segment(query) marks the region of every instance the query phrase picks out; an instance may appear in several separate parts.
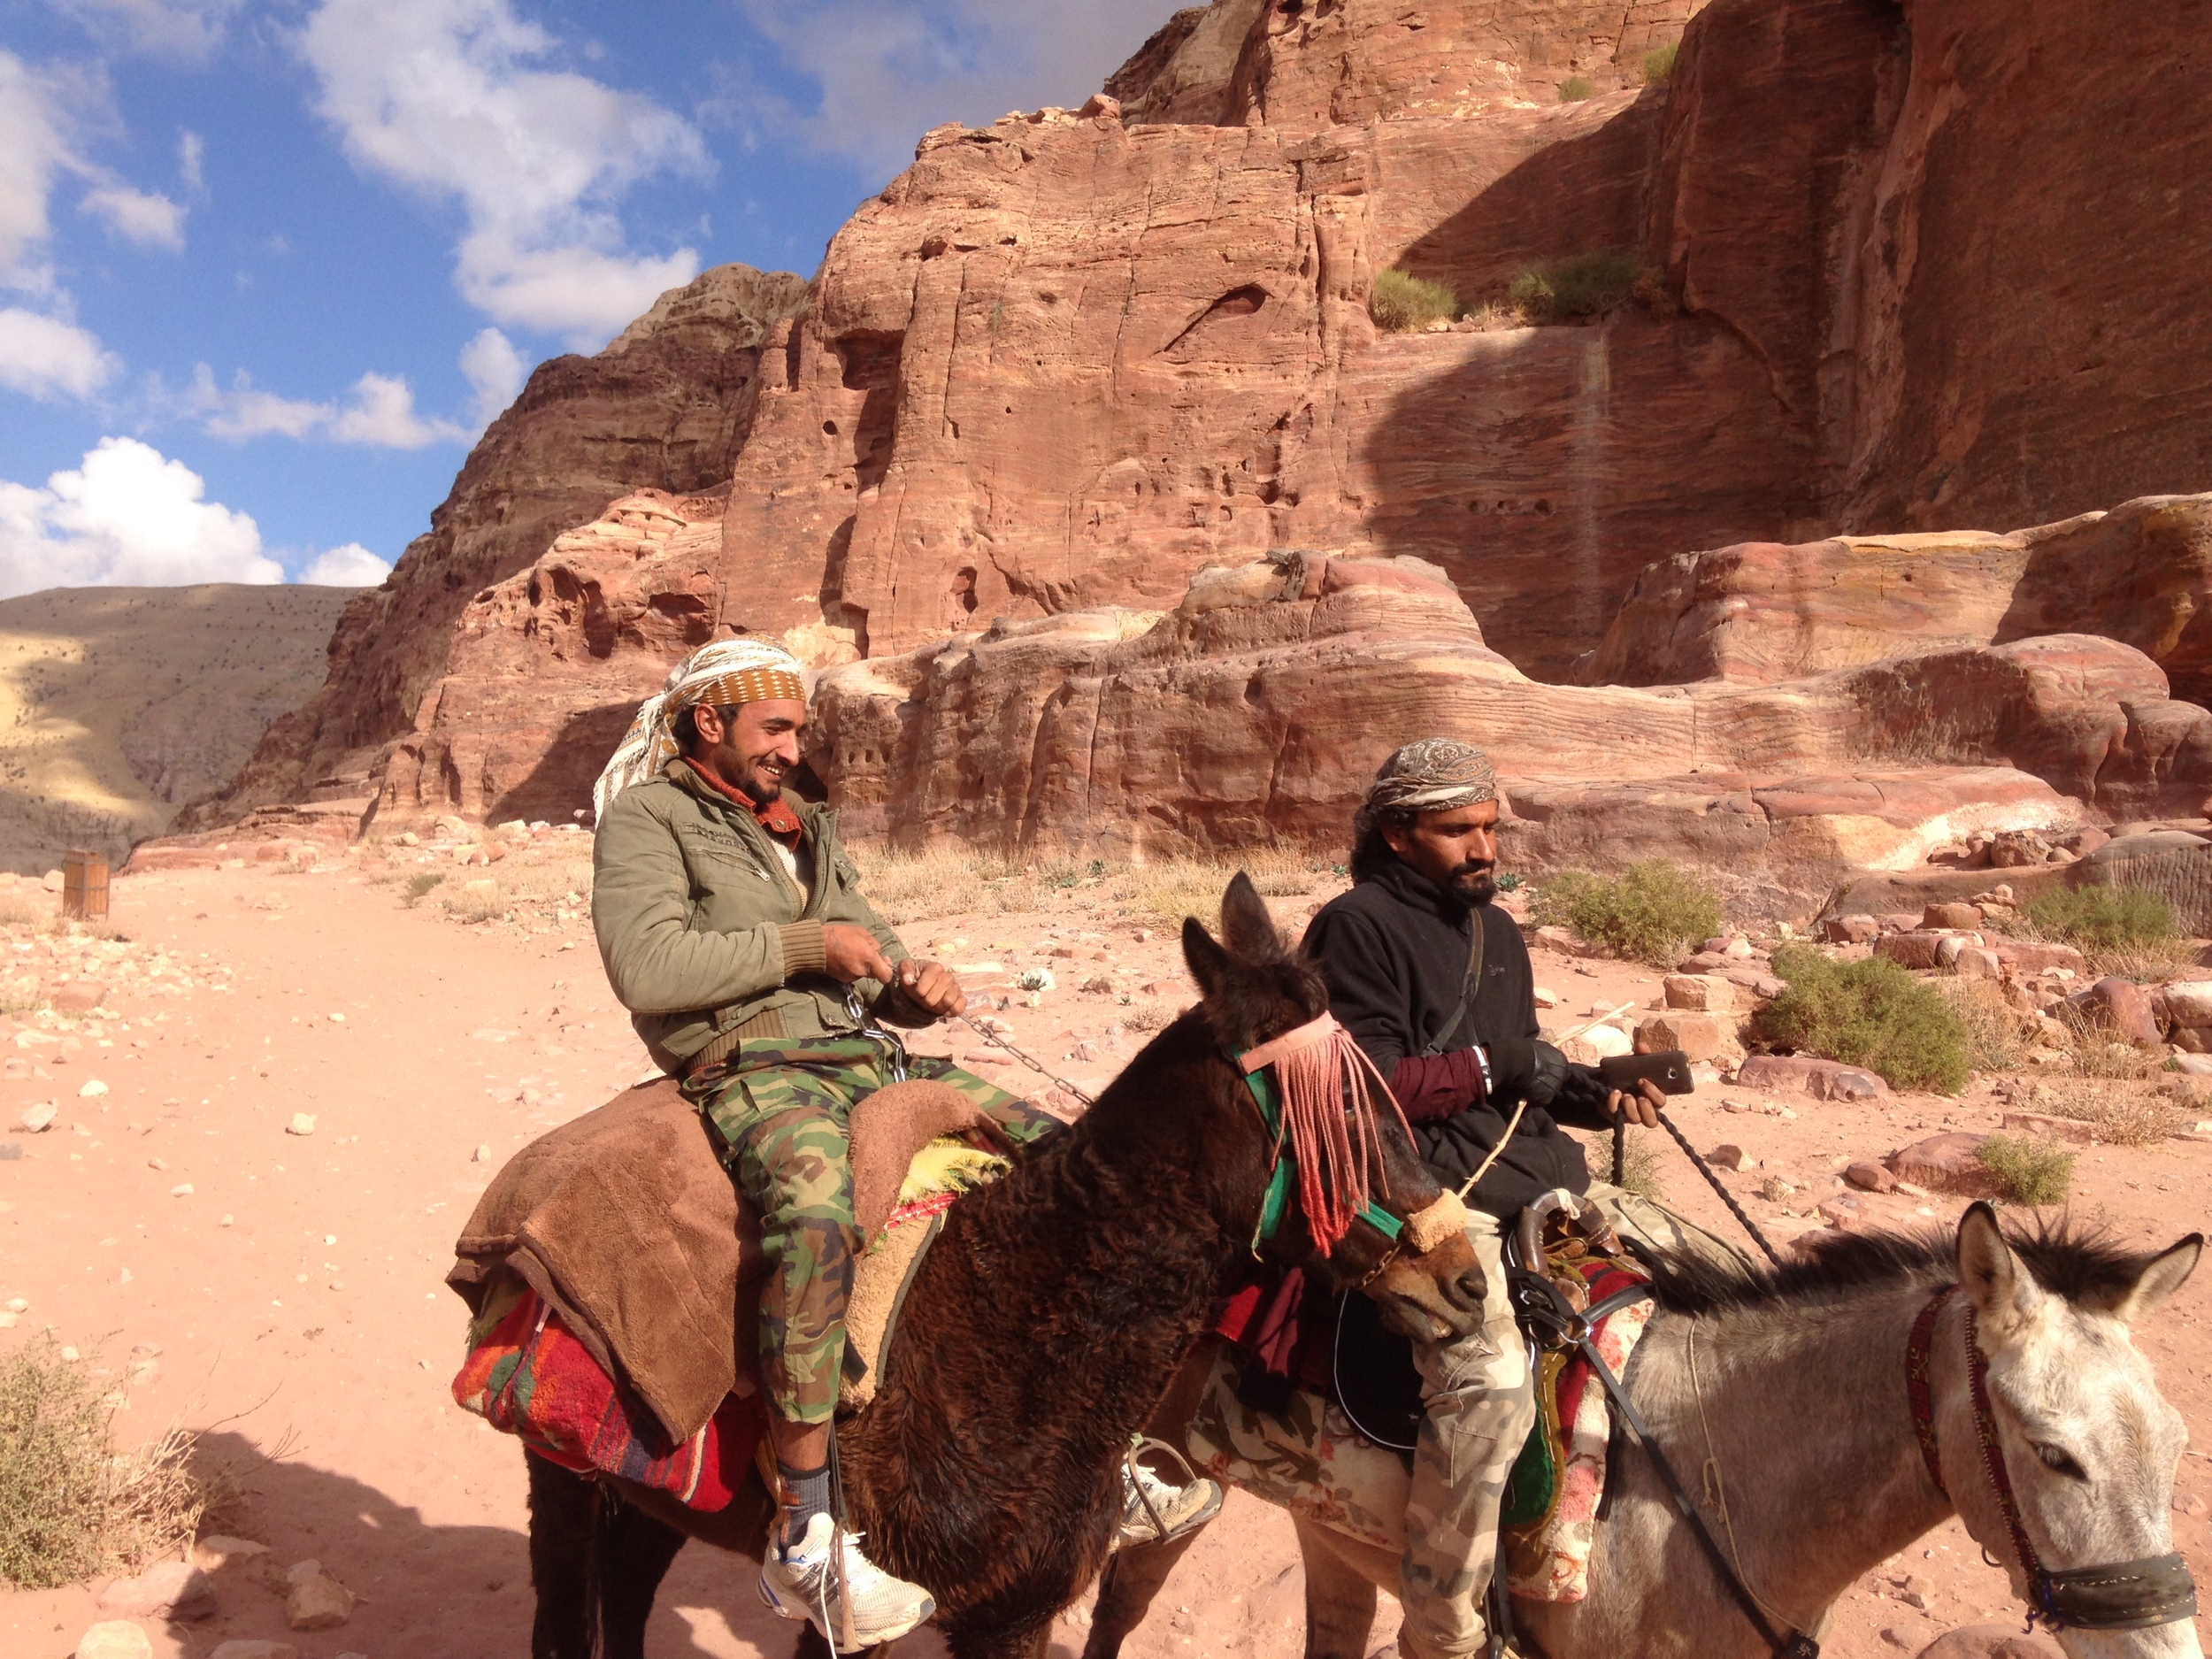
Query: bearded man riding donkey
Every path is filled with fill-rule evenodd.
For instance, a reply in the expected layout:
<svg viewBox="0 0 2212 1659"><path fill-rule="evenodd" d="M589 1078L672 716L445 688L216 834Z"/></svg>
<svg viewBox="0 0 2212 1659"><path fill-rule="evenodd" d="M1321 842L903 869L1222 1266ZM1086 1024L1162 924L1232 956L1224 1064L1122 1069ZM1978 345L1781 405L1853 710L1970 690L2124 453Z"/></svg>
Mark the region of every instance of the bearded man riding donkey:
<svg viewBox="0 0 2212 1659"><path fill-rule="evenodd" d="M479 1316L456 1395L526 1440L540 1659L639 1655L655 1586L687 1535L758 1556L763 1600L838 1652L884 1644L933 1614L959 1655L1033 1655L1118 1541L1172 1540L1219 1509L1211 1480L1165 1480L1132 1453L1233 1263L1258 1245L1376 1302L1391 1328L1436 1343L1478 1329L1486 1286L1458 1202L1424 1170L1404 1124L1332 1018L1318 973L1288 951L1248 880L1230 884L1219 940L1189 921L1183 949L1204 999L1156 1037L1072 1127L944 1061L909 1056L898 1033L964 1009L951 972L910 957L861 895L830 813L787 795L807 715L801 665L773 645L739 639L697 651L644 706L599 783L594 918L608 975L648 1048L688 1104L672 1127L662 1081L540 1138L494 1179L463 1238L453 1280ZM885 1102L926 1097L992 1145L1010 1168L942 1210L928 1244L895 1286L895 1333L862 1363L874 1393L839 1416L856 1257L881 1233L853 1171ZM755 1337L702 1258L717 1255L695 1156L706 1147L709 1176L764 1270ZM727 1380L731 1348L757 1346L721 1410L668 1409L663 1338ZM775 1502L726 1455L764 1402ZM641 1319L656 1295L681 1302L685 1319ZM1278 1079L1274 1115L1256 1103L1250 1076ZM688 1174L656 1189L653 1160Z"/></svg>

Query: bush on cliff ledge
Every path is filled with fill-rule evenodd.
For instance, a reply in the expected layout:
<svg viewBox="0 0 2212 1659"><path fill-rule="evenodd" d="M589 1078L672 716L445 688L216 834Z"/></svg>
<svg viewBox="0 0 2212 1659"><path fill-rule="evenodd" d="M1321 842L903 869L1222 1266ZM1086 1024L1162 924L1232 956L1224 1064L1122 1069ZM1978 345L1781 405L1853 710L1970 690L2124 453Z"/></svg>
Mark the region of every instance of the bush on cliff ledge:
<svg viewBox="0 0 2212 1659"><path fill-rule="evenodd" d="M1670 79L1677 61L1678 43L1671 43L1644 55L1641 63L1642 81L1647 85L1663 83Z"/></svg>
<svg viewBox="0 0 2212 1659"><path fill-rule="evenodd" d="M1444 284L1426 280L1394 267L1377 274L1369 305L1371 318L1379 328L1394 333L1417 332L1437 321L1452 321L1461 312L1456 293Z"/></svg>
<svg viewBox="0 0 2212 1659"><path fill-rule="evenodd" d="M1600 318L1635 297L1645 271L1633 256L1621 250L1604 249L1583 253L1533 268L1517 278L1509 289L1510 299L1532 322L1541 324Z"/></svg>
<svg viewBox="0 0 2212 1659"><path fill-rule="evenodd" d="M1755 1016L1749 1030L1754 1041L1764 1046L1826 1057L1875 1071L1896 1087L1956 1094L1968 1081L1971 1038L1958 1012L1932 985L1920 981L1901 965L1883 958L1836 961L1809 945L1789 945L1775 951L1772 971L1788 985L1784 994Z"/></svg>
<svg viewBox="0 0 2212 1659"><path fill-rule="evenodd" d="M1584 872L1568 872L1545 881L1534 899L1534 917L1540 925L1568 926L1586 941L1623 957L1669 969L1723 926L1724 915L1717 894L1693 872L1660 858L1633 864L1619 878L1606 879Z"/></svg>
<svg viewBox="0 0 2212 1659"><path fill-rule="evenodd" d="M1558 98L1561 103L1584 102L1594 96L1595 88L1590 81L1578 74L1568 78L1558 85Z"/></svg>

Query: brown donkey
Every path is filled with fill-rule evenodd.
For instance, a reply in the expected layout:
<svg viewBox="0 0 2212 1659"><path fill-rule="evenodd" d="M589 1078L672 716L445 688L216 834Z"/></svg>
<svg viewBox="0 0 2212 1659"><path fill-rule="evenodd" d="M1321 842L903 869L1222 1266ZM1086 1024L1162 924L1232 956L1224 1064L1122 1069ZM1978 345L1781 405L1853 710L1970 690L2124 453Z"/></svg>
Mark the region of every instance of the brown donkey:
<svg viewBox="0 0 2212 1659"><path fill-rule="evenodd" d="M1044 1654L1051 1621L1100 1571L1120 1513L1120 1461L1188 1351L1225 1271L1252 1247L1276 1148L1232 1058L1323 1013L1326 996L1317 972L1286 949L1255 887L1240 874L1224 895L1220 943L1193 918L1184 925L1183 950L1204 998L1146 1047L1078 1124L1029 1149L1005 1177L956 1203L912 1282L874 1401L837 1433L848 1524L866 1533L872 1559L933 1594L939 1625L960 1659L1015 1659ZM687 1536L760 1559L771 1505L757 1480L725 1512L701 1515L657 1493L567 1471L530 1455L534 1659L639 1659L655 1589ZM1460 1233L1417 1256L1363 1221L1322 1259L1298 1217L1279 1233L1274 1248L1338 1285L1363 1285L1394 1325L1424 1340L1471 1332L1479 1323L1484 1276ZM1417 1214L1441 1196L1394 1113L1377 1113L1385 1156L1377 1198L1399 1218ZM799 1652L826 1651L810 1626L802 1626Z"/></svg>

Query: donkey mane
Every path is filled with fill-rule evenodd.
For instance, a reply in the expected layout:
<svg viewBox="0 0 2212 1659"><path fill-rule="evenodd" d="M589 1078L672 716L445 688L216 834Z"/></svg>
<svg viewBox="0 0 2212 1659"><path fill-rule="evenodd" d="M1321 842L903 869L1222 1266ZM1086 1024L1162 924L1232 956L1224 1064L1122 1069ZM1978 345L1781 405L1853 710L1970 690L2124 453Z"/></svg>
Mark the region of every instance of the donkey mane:
<svg viewBox="0 0 2212 1659"><path fill-rule="evenodd" d="M1949 1230L1924 1227L1909 1231L1833 1234L1778 1268L1754 1263L1728 1263L1691 1251L1638 1252L1651 1274L1655 1301L1666 1311L1691 1315L1834 1303L1902 1286L1924 1285L1931 1290L1957 1280L1955 1236ZM2005 1226L2006 1240L2043 1290L2092 1310L2108 1311L2120 1305L2157 1252L2131 1250L2108 1229L2062 1219L2039 1219L2034 1227Z"/></svg>

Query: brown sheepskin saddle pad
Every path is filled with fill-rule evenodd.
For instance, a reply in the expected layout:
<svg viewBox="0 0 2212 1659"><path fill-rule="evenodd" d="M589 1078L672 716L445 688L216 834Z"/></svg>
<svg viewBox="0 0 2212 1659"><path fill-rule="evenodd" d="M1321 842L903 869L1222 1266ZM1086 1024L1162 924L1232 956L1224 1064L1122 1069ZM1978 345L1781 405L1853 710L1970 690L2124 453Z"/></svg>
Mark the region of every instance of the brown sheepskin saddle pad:
<svg viewBox="0 0 2212 1659"><path fill-rule="evenodd" d="M627 1382L676 1442L689 1440L729 1394L751 1388L760 1283L768 1268L757 1223L720 1162L715 1136L672 1079L661 1078L633 1088L524 1147L492 1179L460 1236L447 1281L477 1315L501 1280L517 1276L544 1299L607 1374ZM982 1137L987 1120L954 1088L918 1079L881 1088L855 1106L849 1124L856 1219L870 1241L882 1234L915 1157L941 1136ZM867 1298L856 1287L853 1335L880 1338L922 1240L917 1236L898 1262L872 1275Z"/></svg>

